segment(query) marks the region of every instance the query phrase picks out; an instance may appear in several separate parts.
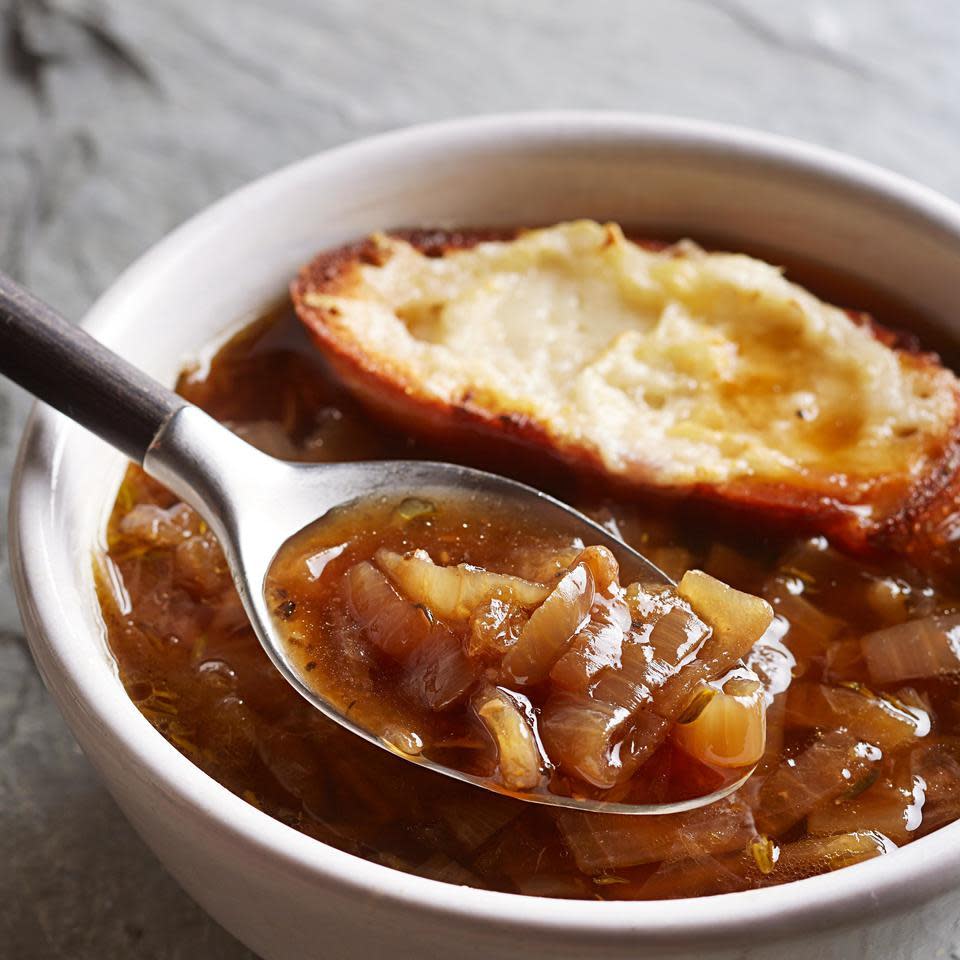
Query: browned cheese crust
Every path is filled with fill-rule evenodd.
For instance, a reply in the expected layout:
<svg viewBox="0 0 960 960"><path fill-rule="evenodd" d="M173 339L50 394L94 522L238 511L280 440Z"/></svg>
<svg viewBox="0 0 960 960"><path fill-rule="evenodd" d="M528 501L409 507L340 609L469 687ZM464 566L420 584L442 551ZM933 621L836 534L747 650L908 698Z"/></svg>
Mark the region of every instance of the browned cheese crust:
<svg viewBox="0 0 960 960"><path fill-rule="evenodd" d="M759 523L782 531L823 533L849 552L869 556L900 555L921 568L944 571L956 567L960 554L954 541L960 537L960 391L954 386L957 412L949 432L929 438L927 467L919 476L887 472L853 478L846 493L834 474L830 482L820 482L815 473L799 482L743 477L729 482L676 484L641 466L624 475L612 474L592 447L572 442L558 444L539 423L521 413L494 413L474 401L467 390L456 402L443 402L425 392L419 383L398 375L388 358L374 354L330 323L336 310L308 304L311 293L348 297L359 286L361 265L381 266L382 254L374 238L368 238L318 255L302 269L290 290L299 317L345 387L379 420L443 446L455 445L476 462L536 473L561 465L579 478L602 482L615 491L700 504L725 521ZM519 230L417 230L393 232L388 236L404 240L428 257L439 257L492 240L508 240L523 232ZM850 312L851 318L918 369L940 372L943 367L937 354L922 351L913 337L883 327L867 314ZM635 243L654 251L667 245L633 238Z"/></svg>

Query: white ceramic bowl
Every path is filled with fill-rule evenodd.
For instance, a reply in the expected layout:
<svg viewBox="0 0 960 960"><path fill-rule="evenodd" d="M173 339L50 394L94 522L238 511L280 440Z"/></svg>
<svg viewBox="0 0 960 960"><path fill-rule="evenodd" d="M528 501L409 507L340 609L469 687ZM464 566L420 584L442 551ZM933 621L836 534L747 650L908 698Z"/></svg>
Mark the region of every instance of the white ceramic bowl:
<svg viewBox="0 0 960 960"><path fill-rule="evenodd" d="M888 857L799 883L718 897L655 903L566 902L520 897L440 884L380 867L322 845L267 817L211 780L158 735L126 697L106 648L93 590L90 562L123 466L118 454L48 409L37 409L24 438L12 502L11 539L15 580L27 635L44 678L81 745L136 828L189 893L223 925L265 958L489 957L612 958L900 958L945 955L956 928L960 866L960 823L943 829ZM690 121L630 115L564 113L491 117L424 127L382 136L307 159L240 190L177 230L125 273L86 316L88 330L168 384L182 363L281 293L299 264L320 248L391 226L528 224L584 216L615 219L669 233L716 234L825 261L899 294L925 311L946 334L960 333L960 208L928 190L855 160L787 140Z"/></svg>

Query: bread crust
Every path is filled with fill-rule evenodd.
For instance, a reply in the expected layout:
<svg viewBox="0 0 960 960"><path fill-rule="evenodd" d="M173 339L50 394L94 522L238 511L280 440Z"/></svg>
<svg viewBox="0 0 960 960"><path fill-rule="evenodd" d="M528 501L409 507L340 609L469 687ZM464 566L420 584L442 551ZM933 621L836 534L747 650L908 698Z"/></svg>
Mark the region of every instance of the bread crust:
<svg viewBox="0 0 960 960"><path fill-rule="evenodd" d="M955 413L951 428L943 437L931 438L927 469L918 476L887 475L856 479L845 495L842 484L782 482L746 477L730 482L675 485L659 481L655 471L638 464L625 475L612 475L593 448L573 442L558 445L542 425L523 414L497 414L472 401L469 389L454 403L431 397L389 364L389 357L375 356L330 324L330 310L309 305L308 294L349 296L359 285L361 265L382 265L381 249L373 237L320 253L302 269L290 288L297 314L341 382L377 419L421 437L439 447L453 446L491 467L547 476L557 465L590 482L599 481L617 491L647 498L688 499L719 511L725 520L759 523L782 531L822 533L848 552L869 557L896 555L925 570L955 569L960 563L960 396L960 389L954 386ZM488 241L513 239L523 230L395 230L388 236L405 241L426 256L438 257ZM869 329L873 337L920 369L943 370L938 355L923 351L913 335L885 328L867 313L847 311L853 321ZM634 242L654 251L668 244L631 237Z"/></svg>

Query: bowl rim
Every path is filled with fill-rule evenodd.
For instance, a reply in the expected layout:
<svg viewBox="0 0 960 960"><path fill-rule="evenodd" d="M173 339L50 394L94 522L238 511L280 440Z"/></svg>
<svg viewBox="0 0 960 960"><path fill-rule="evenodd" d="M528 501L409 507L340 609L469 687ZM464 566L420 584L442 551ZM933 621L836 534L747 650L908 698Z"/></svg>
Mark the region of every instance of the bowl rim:
<svg viewBox="0 0 960 960"><path fill-rule="evenodd" d="M32 652L44 675L55 674L70 698L92 717L111 746L173 796L180 807L202 818L205 828L309 881L332 883L354 895L466 927L542 934L590 944L643 940L648 943L732 942L748 928L778 937L897 913L947 892L960 878L960 822L945 827L888 856L832 873L765 889L683 900L614 902L569 901L487 891L429 880L366 861L300 834L235 796L172 747L140 714L117 683L114 697L91 696L103 664L67 655L73 625L60 606L60 590L47 557L52 547L36 517L54 509L52 494L64 465L62 455L67 431L81 429L39 403L33 408L22 439L11 485L9 522L11 566L19 606ZM920 223L926 231L960 240L960 206L932 190L859 159L785 137L722 124L666 116L602 111L552 111L486 115L409 127L356 141L308 157L243 186L186 221L129 266L89 310L82 325L104 340L127 324L113 309L156 269L174 262L193 238L213 230L225 215L235 219L265 201L278 186L310 181L371 157L469 148L508 141L512 152L574 143L643 143L702 155L739 156L773 170L836 185L894 209L899 217ZM56 694L63 710L66 692Z"/></svg>

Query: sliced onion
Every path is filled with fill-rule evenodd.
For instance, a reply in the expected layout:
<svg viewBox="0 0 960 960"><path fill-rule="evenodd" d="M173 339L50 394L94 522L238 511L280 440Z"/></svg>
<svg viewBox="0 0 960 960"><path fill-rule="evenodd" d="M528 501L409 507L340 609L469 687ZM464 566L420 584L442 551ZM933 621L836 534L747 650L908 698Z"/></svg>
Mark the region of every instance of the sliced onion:
<svg viewBox="0 0 960 960"><path fill-rule="evenodd" d="M861 645L872 683L887 684L922 678L930 678L960 672L960 614L931 616L882 629L861 638Z"/></svg>
<svg viewBox="0 0 960 960"><path fill-rule="evenodd" d="M925 800L922 812L921 832L926 833L960 818L960 737L941 736L923 741L909 753L909 772L914 777L920 778L925 786Z"/></svg>
<svg viewBox="0 0 960 960"><path fill-rule="evenodd" d="M588 878L570 871L567 865L561 864L556 872L546 872L541 869L537 871L537 864L534 860L522 870L517 870L512 878L519 894L532 897L546 897L554 899L585 899L596 891L590 890L591 883Z"/></svg>
<svg viewBox="0 0 960 960"><path fill-rule="evenodd" d="M852 681L863 676L866 669L860 642L856 639L843 639L830 644L825 651L824 660L824 678L833 683Z"/></svg>
<svg viewBox="0 0 960 960"><path fill-rule="evenodd" d="M416 648L408 650L405 660L405 674L401 687L406 695L434 711L446 710L463 701L475 683L476 673L474 666L464 652L456 635L442 622L436 621L431 624L429 631Z"/></svg>
<svg viewBox="0 0 960 960"><path fill-rule="evenodd" d="M530 790L539 785L542 775L542 760L533 730L512 696L501 688L489 689L478 702L476 708L477 714L497 745L499 777L504 786L512 790Z"/></svg>
<svg viewBox="0 0 960 960"><path fill-rule="evenodd" d="M555 896L589 896L591 884L588 878L572 869L570 861L562 845L556 842L554 831L545 823L546 817L531 815L537 813L528 809L528 814L502 831L473 859L472 866L486 877L509 878L518 891Z"/></svg>
<svg viewBox="0 0 960 960"><path fill-rule="evenodd" d="M653 624L648 641L657 660L669 669L664 672L673 673L672 669L695 653L699 655L709 636L709 628L705 621L684 603L671 601L663 613Z"/></svg>
<svg viewBox="0 0 960 960"><path fill-rule="evenodd" d="M593 545L585 548L576 560L585 564L593 575L596 592L605 593L611 585L619 584L619 565L611 550L601 545Z"/></svg>
<svg viewBox="0 0 960 960"><path fill-rule="evenodd" d="M672 722L676 722L687 709L699 689L715 677L717 672L710 662L696 659L684 666L665 681L662 687L652 695L651 708L659 715Z"/></svg>
<svg viewBox="0 0 960 960"><path fill-rule="evenodd" d="M823 836L867 830L880 833L899 844L906 843L913 838L923 819L926 789L925 781L920 776L910 776L901 784L890 778L883 778L854 799L844 803L825 804L811 812L807 819L807 830L812 835Z"/></svg>
<svg viewBox="0 0 960 960"><path fill-rule="evenodd" d="M852 734L842 729L829 732L792 760L784 760L764 783L760 791L757 823L763 832L773 835L781 834L820 805L861 789L878 773L878 762L883 756L878 748L860 741Z"/></svg>
<svg viewBox="0 0 960 960"><path fill-rule="evenodd" d="M622 599L614 598L610 601L597 604L592 612L590 621L572 640L567 650L554 665L550 672L550 680L556 688L585 694L593 680L605 667L619 667L625 632L630 629L631 621L629 609Z"/></svg>
<svg viewBox="0 0 960 960"><path fill-rule="evenodd" d="M891 698L878 696L857 685L839 687L810 683L794 684L788 693L787 704L787 725L795 727L811 727L831 731L843 726L860 739L875 744L886 751L894 750L915 738L924 736L930 731L930 717L924 710L900 704Z"/></svg>
<svg viewBox="0 0 960 960"><path fill-rule="evenodd" d="M910 617L910 601L911 591L909 586L903 582L893 577L879 577L872 580L867 590L867 601L873 612L884 622L891 624L897 624L905 622Z"/></svg>
<svg viewBox="0 0 960 960"><path fill-rule="evenodd" d="M778 576L768 583L763 592L764 596L772 605L774 610L789 623L789 629L783 640L793 653L804 658L821 655L829 644L838 639L845 629L844 622L821 611L802 595L804 583L797 578Z"/></svg>
<svg viewBox="0 0 960 960"><path fill-rule="evenodd" d="M746 852L725 854L717 857L700 857L664 862L643 884L639 891L644 899L659 899L728 893L792 881L868 860L893 851L897 846L883 834L871 831L858 831L826 837L815 837L781 845L762 837L754 838Z"/></svg>
<svg viewBox="0 0 960 960"><path fill-rule="evenodd" d="M733 679L712 697L696 718L687 723L678 723L673 730L674 740L689 754L703 763L724 768L738 768L750 766L758 762L764 754L766 730L765 720L766 708L762 684L757 680Z"/></svg>
<svg viewBox="0 0 960 960"><path fill-rule="evenodd" d="M515 645L508 650L502 661L503 674L511 681L520 685L536 684L545 678L556 661L564 652L573 638L585 625L595 594L593 578L585 564L579 562L560 581L544 602L535 610L525 625Z"/></svg>
<svg viewBox="0 0 960 960"><path fill-rule="evenodd" d="M511 596L515 602L523 606L535 606L544 600L550 591L547 587L507 575L494 573L464 564L456 566L437 566L423 550L406 557L382 548L376 552L377 565L393 580L408 599L429 609L437 617L450 620L465 620L485 601L496 594Z"/></svg>
<svg viewBox="0 0 960 960"><path fill-rule="evenodd" d="M864 568L861 564L831 547L825 537L816 536L795 544L780 558L779 566L784 576L800 578L807 587L820 592L841 587L846 591L866 585Z"/></svg>
<svg viewBox="0 0 960 960"><path fill-rule="evenodd" d="M209 598L226 590L232 583L228 565L218 543L209 530L191 536L177 544L174 550L175 580L195 596Z"/></svg>
<svg viewBox="0 0 960 960"><path fill-rule="evenodd" d="M551 696L542 709L539 726L540 732L548 757L561 771L602 789L607 789L629 778L663 741L668 731L668 724L654 715L642 712L627 726L631 711L584 696L562 691Z"/></svg>
<svg viewBox="0 0 960 960"><path fill-rule="evenodd" d="M535 549L519 555L516 559L514 568L517 575L524 579L538 583L553 583L572 566L576 563L583 550L582 543L577 540L577 544L558 550L549 550Z"/></svg>
<svg viewBox="0 0 960 960"><path fill-rule="evenodd" d="M652 702L653 690L661 686L674 668L659 661L654 657L653 648L634 633L627 633L621 646L619 666L602 670L592 688L591 695L596 699L625 709L631 714Z"/></svg>
<svg viewBox="0 0 960 960"><path fill-rule="evenodd" d="M591 875L660 861L723 853L743 848L755 834L752 814L746 804L733 796L706 807L686 813L661 815L655 817L565 812L558 816L558 824L566 842L580 870Z"/></svg>
<svg viewBox="0 0 960 960"><path fill-rule="evenodd" d="M645 880L639 890L640 896L629 898L655 900L692 897L742 891L752 887L750 872L753 865L752 860L741 853L712 856L696 856L664 862Z"/></svg>
<svg viewBox="0 0 960 960"><path fill-rule="evenodd" d="M709 628L682 600L657 598L650 613L648 623L626 635L621 650L619 669L606 669L599 675L592 694L597 698L635 710L645 704L652 704L659 715L667 719L674 719L673 713L661 709L661 703L677 701L679 712L689 693L705 676L699 661L690 659L702 646L709 634ZM681 669L680 664L685 660L690 662Z"/></svg>
<svg viewBox="0 0 960 960"><path fill-rule="evenodd" d="M892 852L897 849L896 844L881 833L868 830L859 830L828 837L810 837L781 847L776 869L771 876L776 881L795 880L839 869Z"/></svg>
<svg viewBox="0 0 960 960"><path fill-rule="evenodd" d="M431 623L425 613L403 598L383 575L371 563L364 561L351 568L348 573L348 599L351 612L355 620L372 643L387 655L396 659L403 659L410 651L422 643L430 631Z"/></svg>
<svg viewBox="0 0 960 960"><path fill-rule="evenodd" d="M713 629L713 634L705 644L700 655L702 659L709 659L728 667L746 655L769 627L773 618L773 608L764 599L737 590L699 570L689 570L676 587L678 595L687 601L698 616Z"/></svg>
<svg viewBox="0 0 960 960"><path fill-rule="evenodd" d="M705 683L725 674L737 662L721 650L716 657L707 657L707 651L711 645L715 652L719 649L713 642L709 627L693 612L689 610L687 624L689 643L677 649L677 658L686 651L696 652L696 659L686 654L681 664L658 660L663 676L659 689L652 689L652 709L666 719L674 721L686 710L697 690ZM656 625L681 622L677 618L680 611L672 611L672 616L662 618Z"/></svg>
<svg viewBox="0 0 960 960"><path fill-rule="evenodd" d="M403 598L380 572L368 562L361 562L348 571L348 600L353 617L370 641L384 653L403 665L405 673L400 686L406 696L433 710L445 710L464 699L475 681L475 671L453 632L441 621L432 621L423 611Z"/></svg>
<svg viewBox="0 0 960 960"><path fill-rule="evenodd" d="M324 813L329 809L332 778L323 754L306 737L266 723L260 723L256 740L256 750L260 761L285 791L318 813Z"/></svg>
<svg viewBox="0 0 960 960"><path fill-rule="evenodd" d="M470 626L466 641L466 652L473 657L491 658L498 661L509 648L515 644L528 617L524 609L507 598L500 596L493 596L476 608L470 619Z"/></svg>
<svg viewBox="0 0 960 960"><path fill-rule="evenodd" d="M630 610L634 622L653 622L678 603L673 591L661 586L654 588L639 582L628 584L624 594L624 598Z"/></svg>

